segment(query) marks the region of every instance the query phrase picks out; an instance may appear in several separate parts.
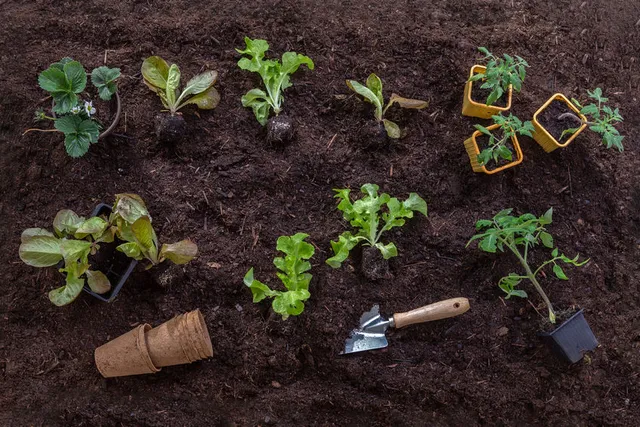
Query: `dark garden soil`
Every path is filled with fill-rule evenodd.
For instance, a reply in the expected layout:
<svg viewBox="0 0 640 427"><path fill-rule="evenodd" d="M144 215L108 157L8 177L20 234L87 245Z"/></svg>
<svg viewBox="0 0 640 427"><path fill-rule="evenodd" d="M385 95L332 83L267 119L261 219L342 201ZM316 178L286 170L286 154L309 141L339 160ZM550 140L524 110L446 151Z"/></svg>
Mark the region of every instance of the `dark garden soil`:
<svg viewBox="0 0 640 427"><path fill-rule="evenodd" d="M538 122L544 127L547 132L553 136L558 142L563 143L573 135L571 134L565 134L563 137L562 134L565 130L578 128L581 126L581 122L569 117L559 118L562 114L569 113L574 113L565 103L554 99L537 117Z"/></svg>
<svg viewBox="0 0 640 427"><path fill-rule="evenodd" d="M505 142L505 146L508 148L512 155L512 159L510 160L503 159L502 156L498 158L497 162L492 159L487 163L486 168L488 170L492 170L517 160L517 154L513 143L511 139L509 139ZM476 142L480 151L481 152L489 146L489 137L485 135L481 135L476 138ZM499 140L502 139L502 134L494 136Z"/></svg>
<svg viewBox="0 0 640 427"><path fill-rule="evenodd" d="M482 81L472 81L471 99L476 102L482 104L486 104L488 97L492 91L481 87L483 83ZM506 107L508 100L508 92L503 94L503 96L494 102L491 106L502 107Z"/></svg>
<svg viewBox="0 0 640 427"><path fill-rule="evenodd" d="M0 71L2 86L0 101L0 219L3 249L0 253L0 425L93 426L228 426L281 425L285 426L594 425L637 426L640 415L640 274L639 270L640 192L637 130L640 123L639 90L640 3L626 0L493 2L484 0L377 2L327 0L320 2L276 1L56 2L0 1ZM119 192L136 192L146 200L162 243L191 237L199 246L200 256L161 286L140 266L111 305L83 293L74 304L60 309L49 303L46 292L61 283L56 269L35 269L22 264L17 254L23 228L49 227L57 211L66 207L87 215L99 201L111 202ZM533 141L523 136L524 163L494 177L472 173L463 145L478 120L460 116L465 82L479 47L520 55L531 64L522 92L514 95L512 112L525 121L555 92L583 99L587 90L600 86L624 115L625 153L606 151L595 134L585 131L570 147L547 154ZM556 360L537 335L544 307L532 288L524 287L533 298L504 300L496 284L500 277L519 268L513 257L488 255L465 245L477 221L508 207L539 214L554 206L554 222L549 228L564 253L592 258L585 268L567 270L570 281L541 278L553 302L560 307L581 306L601 346L581 362L570 367ZM62 56L71 56L91 69L104 63L122 68L123 116L115 135L92 146L85 158L68 158L60 134L20 134L30 126L34 109L47 103L37 84L37 74ZM336 271L324 264L332 240L345 230L331 188L356 188L369 181L398 198L415 191L429 202L429 218L415 218L383 237L397 245L400 254L389 263L393 278L372 282L362 278L353 259ZM103 379L94 366L93 349L144 321L156 326L175 315L200 307L213 339L215 356L207 361L164 369L156 375ZM270 147L251 111L241 106L239 97L258 84L257 77L235 66L244 35L269 39L274 56L291 49L311 56L317 70L296 72L283 107L296 124L297 141L283 147ZM173 151L157 145L153 121L162 103L142 82L139 70L144 57L159 55L180 65L185 80L203 69L218 69L221 103L213 112L184 111L189 133ZM265 304L254 304L241 278L253 265L257 279L279 288L272 262L278 235L306 232L316 247L311 295L303 314L283 322L270 314ZM387 315L458 295L470 298L471 310L460 317L389 332L389 348L347 357L337 356L361 314L377 302ZM431 101L424 112L390 108L389 118L408 130L406 138L385 146L371 145L358 133L373 118L372 109L346 88L347 77L362 81L373 71L383 78L385 92ZM534 262L544 260L545 250L533 253Z"/></svg>

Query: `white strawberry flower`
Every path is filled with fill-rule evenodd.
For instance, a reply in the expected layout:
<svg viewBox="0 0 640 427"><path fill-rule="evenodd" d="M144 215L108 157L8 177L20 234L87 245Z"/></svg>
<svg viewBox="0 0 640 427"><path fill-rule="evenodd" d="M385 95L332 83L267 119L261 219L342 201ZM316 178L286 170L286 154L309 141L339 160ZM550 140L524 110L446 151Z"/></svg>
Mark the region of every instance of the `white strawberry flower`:
<svg viewBox="0 0 640 427"><path fill-rule="evenodd" d="M90 116L96 113L96 109L93 107L92 102L93 101L85 101L84 105L84 109L87 115Z"/></svg>

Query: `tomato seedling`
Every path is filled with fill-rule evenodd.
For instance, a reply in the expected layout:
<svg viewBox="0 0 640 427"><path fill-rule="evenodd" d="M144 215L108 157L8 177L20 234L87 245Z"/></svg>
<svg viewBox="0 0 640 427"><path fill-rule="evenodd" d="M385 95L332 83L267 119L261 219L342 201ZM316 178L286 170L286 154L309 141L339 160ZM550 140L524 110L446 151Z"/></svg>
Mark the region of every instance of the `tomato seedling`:
<svg viewBox="0 0 640 427"><path fill-rule="evenodd" d="M486 69L484 73L477 73L470 77L469 81L473 82L478 81L482 82L481 89L491 90L486 101L486 105L492 105L506 93L511 85L516 92L520 92L521 88L526 76L526 67L529 67L528 63L522 58L516 55L515 58L507 54L503 54L503 58L495 56L484 47L479 47L478 50L485 55L482 59L486 61Z"/></svg>
<svg viewBox="0 0 640 427"><path fill-rule="evenodd" d="M512 151L507 147L506 143L516 134L525 135L531 137L534 130L533 124L529 121L523 122L517 117L510 113L509 116L496 115L492 116L493 123L500 126L492 132L483 126L478 124L473 126L483 134L489 137L488 145L477 155L477 160L480 165L487 165L489 161L493 160L497 164L500 158L512 162ZM494 135L495 131L501 132L501 136L499 139Z"/></svg>

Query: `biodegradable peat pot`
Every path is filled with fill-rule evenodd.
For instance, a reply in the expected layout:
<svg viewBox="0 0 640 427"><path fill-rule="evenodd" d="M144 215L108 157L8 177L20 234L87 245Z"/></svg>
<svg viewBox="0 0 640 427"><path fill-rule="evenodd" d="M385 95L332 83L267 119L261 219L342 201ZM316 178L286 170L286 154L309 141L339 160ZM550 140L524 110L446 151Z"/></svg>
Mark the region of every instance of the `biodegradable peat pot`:
<svg viewBox="0 0 640 427"><path fill-rule="evenodd" d="M549 333L539 333L543 340L550 346L554 353L570 363L575 363L581 360L586 352L593 350L598 346L598 342L586 320L581 309L564 322L557 328Z"/></svg>
<svg viewBox="0 0 640 427"><path fill-rule="evenodd" d="M533 139L547 152L551 152L558 148L565 147L575 139L586 127L586 118L562 93L556 93L539 108L534 115L532 120L534 128ZM582 122L581 126L576 120L570 118L558 121L557 117L562 114L567 112L575 114ZM572 134L563 142L559 142L563 131L572 128L579 128L576 132Z"/></svg>
<svg viewBox="0 0 640 427"><path fill-rule="evenodd" d="M109 280L112 286L111 290L104 294L99 294L92 291L86 283L82 290L105 302L112 302L116 297L131 274L139 261L128 257L123 253L113 249L113 255L111 260L107 260L107 264L106 268L101 266L103 272ZM94 210L90 216L106 215L108 217L112 210L111 206L101 203ZM101 243L102 247L109 245L115 245L114 248L122 242L115 243L110 244Z"/></svg>
<svg viewBox="0 0 640 427"><path fill-rule="evenodd" d="M480 153L480 149L477 142L477 138L484 135L479 131L475 131L470 138L464 141L464 145L470 160L471 165L474 172L479 173L493 174L520 164L523 160L523 155L516 135L514 134L511 138L511 142L513 146L513 153L515 156L515 160L511 162L493 169L487 169L485 165L480 165L478 162L477 157ZM486 128L490 131L498 128L499 124L494 124Z"/></svg>
<svg viewBox="0 0 640 427"><path fill-rule="evenodd" d="M97 348L94 354L95 362L98 369L104 378L154 373L160 370L154 366L149 353L145 333L151 329L150 324L143 324Z"/></svg>
<svg viewBox="0 0 640 427"><path fill-rule="evenodd" d="M513 89L511 84L509 87L507 94L507 101L506 106L502 107L494 105L488 105L482 102L477 102L472 99L472 87L474 82L469 81L465 84L462 114L466 116L489 119L493 116L509 110L511 106ZM484 74L486 67L479 65L474 65L471 69L469 76L469 78L478 73Z"/></svg>
<svg viewBox="0 0 640 427"><path fill-rule="evenodd" d="M116 110L115 115L110 125L107 129L100 133L98 138L99 140L104 138L111 134L115 129L120 119L121 115L121 101L118 92L115 92L115 97L110 102L110 106L115 102L116 106ZM53 107L56 103L52 100L52 117L57 118L53 111Z"/></svg>

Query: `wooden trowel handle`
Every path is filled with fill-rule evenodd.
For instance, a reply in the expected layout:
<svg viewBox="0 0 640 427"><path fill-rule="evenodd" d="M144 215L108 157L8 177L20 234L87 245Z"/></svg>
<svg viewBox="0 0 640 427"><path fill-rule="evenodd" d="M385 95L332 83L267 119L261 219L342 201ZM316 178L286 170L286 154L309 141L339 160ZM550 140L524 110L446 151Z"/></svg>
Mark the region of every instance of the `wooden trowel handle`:
<svg viewBox="0 0 640 427"><path fill-rule="evenodd" d="M395 328L401 328L413 324L448 318L460 315L469 310L470 306L467 298L459 297L441 301L431 304L403 313L396 313L393 315L394 325Z"/></svg>

